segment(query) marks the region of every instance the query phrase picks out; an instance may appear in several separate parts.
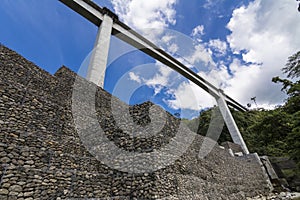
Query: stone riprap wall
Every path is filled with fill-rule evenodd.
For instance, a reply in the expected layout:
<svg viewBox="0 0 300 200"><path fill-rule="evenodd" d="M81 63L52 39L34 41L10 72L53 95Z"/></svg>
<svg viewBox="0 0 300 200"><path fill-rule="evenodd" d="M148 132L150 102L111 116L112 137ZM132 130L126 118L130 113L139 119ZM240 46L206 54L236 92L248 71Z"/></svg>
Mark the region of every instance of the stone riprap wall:
<svg viewBox="0 0 300 200"><path fill-rule="evenodd" d="M140 173L124 172L101 162L86 149L80 137L79 132L84 132L85 127L75 128L72 112L72 102L77 101L72 98L72 90L76 75L65 67L60 68L53 76L7 48L1 45L0 50L0 199L86 199L90 198L107 199L231 199L244 199L248 196L255 196L269 191L266 179L259 164L253 156L243 157L231 157L227 150L221 149L217 144L206 157L201 160L198 156L204 137L197 135L186 152L170 165L155 171L144 172L138 171L138 166L126 166ZM126 152L148 153L164 147L171 142L179 131L185 132L186 135L191 134L188 128L184 126L179 129L180 121L166 112L166 122L157 134L146 137L139 135L132 137L116 124L111 106L112 98L120 112L128 106L102 89L78 77L82 94L77 103L83 104L81 113L89 112L89 107L84 105L86 96L85 92L89 87L96 88L95 103L96 116L90 116L98 121L107 139ZM150 101L142 104L129 107L129 114L135 123L143 127L152 122L148 112L153 105ZM128 118L128 113L120 115ZM121 126L134 126L129 123ZM91 133L87 132L87 138ZM115 152L104 152L107 154ZM154 157L153 162L157 161ZM116 162L114 166L118 166Z"/></svg>

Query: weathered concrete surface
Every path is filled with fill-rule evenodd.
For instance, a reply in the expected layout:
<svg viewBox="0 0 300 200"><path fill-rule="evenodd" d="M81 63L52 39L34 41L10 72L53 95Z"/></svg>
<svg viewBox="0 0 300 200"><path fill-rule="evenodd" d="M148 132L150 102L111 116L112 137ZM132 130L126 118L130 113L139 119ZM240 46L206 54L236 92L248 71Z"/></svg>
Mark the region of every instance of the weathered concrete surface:
<svg viewBox="0 0 300 200"><path fill-rule="evenodd" d="M249 154L249 151L240 132L234 119L225 100L225 96L222 91L219 91L219 97L216 97L216 99L217 103L226 125L228 129L232 139L234 143L240 145L243 150L243 153L248 154Z"/></svg>
<svg viewBox="0 0 300 200"><path fill-rule="evenodd" d="M90 62L88 69L87 80L92 82L99 86L99 87L104 88L105 74L110 44L113 20L109 17L105 15L103 21L100 26L98 31L94 47L91 57Z"/></svg>
<svg viewBox="0 0 300 200"><path fill-rule="evenodd" d="M185 153L171 165L151 173L130 174L116 170L105 165L93 157L82 144L75 127L71 110L72 96L72 88L76 74L63 67L53 76L2 45L0 51L0 199L33 199L104 198L118 197L118 199L234 199L244 199L269 192L268 186L259 164L249 157L243 159L230 156L227 150L216 147L203 159L197 158L203 137L198 135ZM102 89L97 87L96 101L97 118L107 137L123 150L135 152L146 152L161 148L171 140L176 133L179 121L171 115L167 114L168 123L157 135L147 138L132 138L116 127L111 111L111 95ZM152 102L129 108L135 122L143 125L149 123L149 117L147 113ZM91 83L79 78L81 82L87 86ZM120 106L126 105L117 100Z"/></svg>

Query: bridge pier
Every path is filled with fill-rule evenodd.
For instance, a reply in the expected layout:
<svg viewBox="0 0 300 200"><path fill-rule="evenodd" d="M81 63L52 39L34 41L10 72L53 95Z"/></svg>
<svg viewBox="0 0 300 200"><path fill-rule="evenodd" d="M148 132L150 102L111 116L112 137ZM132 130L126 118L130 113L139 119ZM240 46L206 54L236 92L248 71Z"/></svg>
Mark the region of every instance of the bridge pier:
<svg viewBox="0 0 300 200"><path fill-rule="evenodd" d="M110 41L112 30L113 24L113 20L110 16L106 15L105 14L102 22L98 30L98 31L93 51L91 56L87 74L87 80L92 82L101 87L102 88L104 87L105 71L106 69L109 50L110 45Z"/></svg>
<svg viewBox="0 0 300 200"><path fill-rule="evenodd" d="M225 100L224 95L222 90L219 90L219 97L216 98L216 100L218 104L220 110L226 125L230 133L232 139L234 143L239 144L243 150L245 154L249 154L249 151L238 128L233 117Z"/></svg>

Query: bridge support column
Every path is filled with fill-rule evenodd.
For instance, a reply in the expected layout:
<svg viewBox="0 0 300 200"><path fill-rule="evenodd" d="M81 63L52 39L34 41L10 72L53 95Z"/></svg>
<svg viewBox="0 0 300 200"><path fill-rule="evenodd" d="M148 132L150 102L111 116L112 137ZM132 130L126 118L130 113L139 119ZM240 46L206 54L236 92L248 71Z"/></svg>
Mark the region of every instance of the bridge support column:
<svg viewBox="0 0 300 200"><path fill-rule="evenodd" d="M233 142L240 145L243 150L245 154L249 154L248 148L247 147L238 128L232 115L225 100L225 98L223 93L224 92L220 90L219 93L219 97L217 98L216 99L220 110L226 125L229 131L232 138Z"/></svg>
<svg viewBox="0 0 300 200"><path fill-rule="evenodd" d="M92 82L96 84L102 88L104 87L105 72L107 64L108 55L109 51L111 34L112 33L113 19L109 16L104 14L104 18L98 30L97 36L93 51L91 56L87 74L87 80Z"/></svg>

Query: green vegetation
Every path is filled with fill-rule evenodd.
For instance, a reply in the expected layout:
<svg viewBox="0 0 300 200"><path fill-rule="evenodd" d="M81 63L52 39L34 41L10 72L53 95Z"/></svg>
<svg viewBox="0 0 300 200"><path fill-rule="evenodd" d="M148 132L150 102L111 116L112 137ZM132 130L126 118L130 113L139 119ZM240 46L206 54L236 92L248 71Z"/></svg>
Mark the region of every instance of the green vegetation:
<svg viewBox="0 0 300 200"><path fill-rule="evenodd" d="M287 74L287 78L283 79L279 77L275 77L271 80L277 84L281 83L283 86L282 91L286 93L288 97L285 102L285 104L273 110L268 110L260 109L243 112L232 110L232 113L248 147L251 152L256 152L261 155L276 156L284 156L291 157L297 164L300 169L300 80L300 51L289 57L286 66L282 69L285 74ZM202 112L198 118L189 121L185 120L190 129L200 134L206 135L209 125L212 113L216 107ZM230 141L230 135L225 125L218 142L220 143L224 141Z"/></svg>

